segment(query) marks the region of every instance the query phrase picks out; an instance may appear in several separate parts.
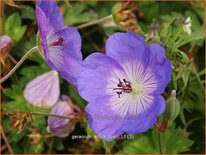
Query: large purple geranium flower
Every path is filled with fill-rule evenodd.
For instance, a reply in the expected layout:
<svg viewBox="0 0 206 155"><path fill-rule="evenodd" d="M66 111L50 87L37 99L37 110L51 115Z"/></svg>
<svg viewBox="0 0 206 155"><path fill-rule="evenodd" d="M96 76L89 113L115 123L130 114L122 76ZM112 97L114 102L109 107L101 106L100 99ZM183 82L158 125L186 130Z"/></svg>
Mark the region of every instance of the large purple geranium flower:
<svg viewBox="0 0 206 155"><path fill-rule="evenodd" d="M150 44L148 47L142 37L131 32L125 33L116 33L109 38L106 44L106 55L97 53L92 54L86 58L83 64L82 71L78 79L78 89L81 96L90 103L86 107L86 112L90 126L94 130L96 134L102 137L106 140L113 140L115 137L124 133L135 134L144 132L151 128L156 121L158 116L165 110L165 103L163 98L161 95L164 91L166 86L169 82L171 77L171 63L165 56L165 52L164 48L157 44Z"/></svg>
<svg viewBox="0 0 206 155"><path fill-rule="evenodd" d="M41 47L43 51L46 61L50 68L51 68L59 72L59 74L69 82L76 86L76 78L81 68L82 59L81 48L81 38L79 33L76 28L64 26L64 23L63 18L55 2L53 0L52 2L46 1L38 1L36 4L36 15L40 37Z"/></svg>

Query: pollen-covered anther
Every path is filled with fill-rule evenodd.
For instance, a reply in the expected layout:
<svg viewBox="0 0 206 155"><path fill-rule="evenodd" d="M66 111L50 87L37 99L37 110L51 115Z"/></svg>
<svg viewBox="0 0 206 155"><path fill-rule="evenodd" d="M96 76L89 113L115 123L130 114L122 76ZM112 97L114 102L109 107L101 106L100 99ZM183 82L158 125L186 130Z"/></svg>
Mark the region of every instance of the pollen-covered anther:
<svg viewBox="0 0 206 155"><path fill-rule="evenodd" d="M118 88L114 88L113 90L118 92L115 93L117 93L119 98L120 98L120 95L124 93L130 93L132 90L131 83L125 79L124 78L122 82L119 78L119 83L117 85Z"/></svg>

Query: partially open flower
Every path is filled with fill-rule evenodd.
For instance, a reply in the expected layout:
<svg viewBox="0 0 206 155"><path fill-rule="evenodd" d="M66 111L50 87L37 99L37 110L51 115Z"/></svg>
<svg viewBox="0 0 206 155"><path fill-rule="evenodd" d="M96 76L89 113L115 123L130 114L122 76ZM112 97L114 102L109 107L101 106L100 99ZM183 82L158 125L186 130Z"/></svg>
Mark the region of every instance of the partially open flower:
<svg viewBox="0 0 206 155"><path fill-rule="evenodd" d="M1 53L10 52L11 49L14 44L12 39L8 36L6 35L4 35L0 37L0 49Z"/></svg>
<svg viewBox="0 0 206 155"><path fill-rule="evenodd" d="M79 33L76 28L72 27L68 27L64 25L63 17L62 16L55 2L53 1L38 1L36 4L36 16L38 24L39 33L40 39L40 45L42 49L41 49L45 57L47 63L49 67L56 71L65 79L69 82L76 86L76 79L81 69L82 58L81 49L81 38Z"/></svg>
<svg viewBox="0 0 206 155"><path fill-rule="evenodd" d="M8 54L11 50L14 44L12 40L9 36L5 35L1 36L0 37L0 62L4 62L4 61L8 55Z"/></svg>
<svg viewBox="0 0 206 155"><path fill-rule="evenodd" d="M48 128L47 126L48 132L50 132L58 137L63 137L61 138L68 136L74 129L75 125L75 121L69 120L71 119L62 118L51 116L49 116L48 119ZM73 115L77 112L80 112L78 108L74 105L70 99L70 98L64 96L61 101L60 101L53 107L51 112L49 113L52 114L64 116L74 116L75 119L75 115Z"/></svg>
<svg viewBox="0 0 206 155"><path fill-rule="evenodd" d="M31 81L27 84L24 90L24 96L28 103L32 104L32 105L43 108L49 108L53 106L57 101L59 97L60 91L59 81L58 77L58 73L55 71L51 71L49 72L44 74L37 77Z"/></svg>
<svg viewBox="0 0 206 155"><path fill-rule="evenodd" d="M150 38L156 38L158 35L160 27L159 23L154 19L153 19L152 23L149 27L149 33L146 35Z"/></svg>

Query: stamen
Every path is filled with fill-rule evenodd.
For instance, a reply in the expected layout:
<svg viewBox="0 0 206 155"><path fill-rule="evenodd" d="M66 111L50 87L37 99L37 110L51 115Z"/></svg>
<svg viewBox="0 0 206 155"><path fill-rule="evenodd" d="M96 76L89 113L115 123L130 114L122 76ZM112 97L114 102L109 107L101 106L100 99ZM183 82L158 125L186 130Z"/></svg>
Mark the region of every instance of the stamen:
<svg viewBox="0 0 206 155"><path fill-rule="evenodd" d="M52 43L51 46L61 46L64 47L60 50L62 50L68 46L64 43L64 38L62 37L58 37L58 40Z"/></svg>
<svg viewBox="0 0 206 155"><path fill-rule="evenodd" d="M125 79L124 78L122 82L119 78L119 83L117 85L118 88L114 88L113 90L118 92L115 93L117 93L119 98L120 98L120 95L124 93L130 93L132 90L131 83Z"/></svg>

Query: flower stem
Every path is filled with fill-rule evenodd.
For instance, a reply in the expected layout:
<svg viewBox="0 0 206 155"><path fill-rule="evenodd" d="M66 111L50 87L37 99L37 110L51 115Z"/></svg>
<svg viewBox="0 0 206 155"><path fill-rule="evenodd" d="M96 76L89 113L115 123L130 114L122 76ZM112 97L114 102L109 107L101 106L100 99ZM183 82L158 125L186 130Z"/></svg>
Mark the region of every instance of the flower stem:
<svg viewBox="0 0 206 155"><path fill-rule="evenodd" d="M87 27L98 24L99 23L104 22L104 21L112 19L112 15L108 15L108 16L102 18L91 22L80 25L75 28L80 29Z"/></svg>
<svg viewBox="0 0 206 155"><path fill-rule="evenodd" d="M60 115L50 114L38 112L29 112L30 114L35 115L47 116L51 116L56 117L68 119L73 119L76 117L72 116L64 116Z"/></svg>
<svg viewBox="0 0 206 155"><path fill-rule="evenodd" d="M2 139L3 138L6 145L10 154L14 154L13 150L9 142L8 141L3 129L1 125L0 128L0 130L2 135Z"/></svg>
<svg viewBox="0 0 206 155"><path fill-rule="evenodd" d="M2 83L8 79L20 66L30 55L31 54L39 49L38 48L36 45L35 47L31 48L21 59L14 67L11 71L0 80L0 83Z"/></svg>
<svg viewBox="0 0 206 155"><path fill-rule="evenodd" d="M157 131L158 135L158 141L160 154L163 154L162 147L162 138L161 133Z"/></svg>

